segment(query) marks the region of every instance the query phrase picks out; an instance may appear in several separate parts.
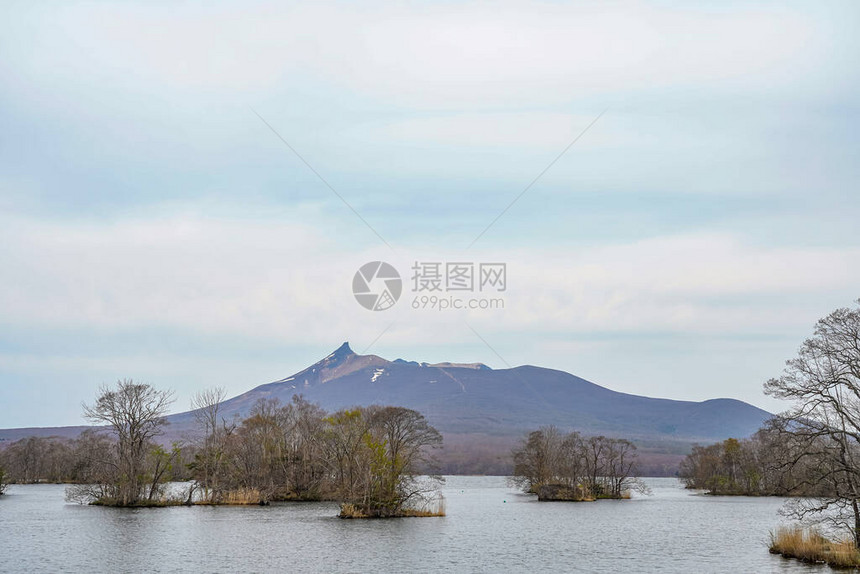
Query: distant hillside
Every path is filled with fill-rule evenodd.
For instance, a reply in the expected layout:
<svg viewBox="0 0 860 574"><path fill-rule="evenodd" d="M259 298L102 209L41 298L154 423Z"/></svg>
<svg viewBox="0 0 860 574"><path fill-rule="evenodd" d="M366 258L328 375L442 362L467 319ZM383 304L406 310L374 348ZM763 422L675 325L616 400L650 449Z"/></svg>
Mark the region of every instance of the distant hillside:
<svg viewBox="0 0 860 574"><path fill-rule="evenodd" d="M603 434L634 439L641 448L643 461L653 475L671 471L693 442L706 442L752 435L770 415L765 411L738 400L722 398L696 402L651 398L612 391L566 372L531 366L494 370L482 364L424 363L401 360L389 361L374 355L356 355L346 342L326 358L291 376L255 388L222 403L224 417L245 416L258 400L275 398L287 403L296 393L331 410L358 405L389 404L405 406L422 412L446 437L446 450L442 457L448 471L475 472L503 472L509 466L508 452L525 431L549 424L590 434ZM193 412L170 415L172 436L193 430ZM27 429L0 431L0 439L23 436ZM30 429L37 434L68 434L62 429Z"/></svg>
<svg viewBox="0 0 860 574"><path fill-rule="evenodd" d="M345 342L340 348L319 362L287 378L257 387L224 403L223 410L228 416L236 413L244 416L259 399L277 398L286 403L297 393L329 409L378 403L402 405L423 412L439 430L448 433L479 433L503 436L519 434L538 425L552 424L585 432L627 436L636 438L711 441L733 436L747 436L755 432L769 415L766 411L735 399L714 399L702 402L693 402L651 398L612 391L566 372L531 366L494 370L482 364L433 364L386 360L374 355L356 355ZM191 420L191 412L169 417L177 423Z"/></svg>

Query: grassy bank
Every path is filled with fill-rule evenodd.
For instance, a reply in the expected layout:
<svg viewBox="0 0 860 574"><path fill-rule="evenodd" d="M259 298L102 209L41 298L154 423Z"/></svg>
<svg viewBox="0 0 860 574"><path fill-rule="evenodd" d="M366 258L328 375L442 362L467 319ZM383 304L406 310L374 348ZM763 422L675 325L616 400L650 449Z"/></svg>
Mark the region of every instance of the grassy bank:
<svg viewBox="0 0 860 574"><path fill-rule="evenodd" d="M585 488L581 485L571 486L560 484L545 484L530 492L537 495L539 501L550 501L555 502L559 501L574 502L592 502L598 500L624 500L632 498L629 490L625 490L619 493L599 493L596 495L590 490Z"/></svg>
<svg viewBox="0 0 860 574"><path fill-rule="evenodd" d="M444 517L446 513L444 500L438 500L433 507L428 506L421 508L402 508L392 514L385 514L364 509L357 505L346 503L342 503L339 518L351 519L390 518L411 517Z"/></svg>
<svg viewBox="0 0 860 574"><path fill-rule="evenodd" d="M268 501L259 489L251 488L241 488L225 492L217 501L205 500L194 501L194 504L204 506L217 506L224 505L228 506L259 505L267 505Z"/></svg>
<svg viewBox="0 0 860 574"><path fill-rule="evenodd" d="M833 541L820 534L817 530L795 526L793 527L781 527L775 533L771 533L769 552L811 563L824 563L837 568L855 568L860 567L860 553L851 539Z"/></svg>

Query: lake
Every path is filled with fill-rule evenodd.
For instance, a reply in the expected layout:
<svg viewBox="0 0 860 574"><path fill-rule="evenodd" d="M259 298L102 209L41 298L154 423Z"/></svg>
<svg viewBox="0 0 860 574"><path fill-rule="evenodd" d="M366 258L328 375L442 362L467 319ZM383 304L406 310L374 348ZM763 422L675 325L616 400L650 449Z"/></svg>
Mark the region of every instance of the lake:
<svg viewBox="0 0 860 574"><path fill-rule="evenodd" d="M30 573L39 572L317 572L321 573L408 572L678 572L831 572L826 566L809 566L767 553L768 532L780 523L781 498L711 497L684 490L676 479L646 479L653 495L634 495L633 500L584 503L540 502L507 486L504 477L449 477L444 487L447 517L380 520L343 520L336 518L338 507L332 503L285 503L262 507L181 507L146 509L114 509L65 504L63 485L12 485L0 501L0 572Z"/></svg>

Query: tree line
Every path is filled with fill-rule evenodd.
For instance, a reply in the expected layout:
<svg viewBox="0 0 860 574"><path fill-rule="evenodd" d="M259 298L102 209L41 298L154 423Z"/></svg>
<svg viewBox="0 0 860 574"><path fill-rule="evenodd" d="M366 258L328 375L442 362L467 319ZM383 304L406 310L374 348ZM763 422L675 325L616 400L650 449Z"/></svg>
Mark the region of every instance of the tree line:
<svg viewBox="0 0 860 574"><path fill-rule="evenodd" d="M634 476L636 469L636 446L628 440L601 436L586 437L577 432L562 433L556 426L546 426L527 434L520 446L513 450L514 470L510 481L525 492L537 494L540 500L560 500L583 501L604 498L626 498L632 488L644 488Z"/></svg>
<svg viewBox="0 0 860 574"><path fill-rule="evenodd" d="M99 466L109 459L113 443L106 434L91 430L86 430L76 439L57 437L29 437L13 442L0 451L0 475L5 474L5 481L20 484L45 482L50 483L83 483L91 481L100 473ZM170 467L168 473L162 478L172 481L190 481L191 475L184 463L188 462L180 459ZM159 447L153 443L151 457L159 452ZM184 449L183 453L187 455L189 451Z"/></svg>
<svg viewBox="0 0 860 574"><path fill-rule="evenodd" d="M84 431L77 439L31 437L17 441L0 451L0 466L12 482L68 482L67 499L74 501L113 506L152 506L170 504L262 504L283 500L339 500L343 517L380 517L443 513L435 474L432 451L441 445L442 437L418 411L400 407L384 406L359 407L330 413L297 395L285 406L275 399L258 401L245 419L225 419L219 413L225 392L217 389L199 393L192 403L200 431L196 437L166 448L157 441L167 423L164 417L172 399L171 393L125 379L111 388L103 387L97 400L83 409L89 421L103 425L101 429ZM168 484L177 481L188 481L182 492L171 491Z"/></svg>
<svg viewBox="0 0 860 574"><path fill-rule="evenodd" d="M840 308L817 322L812 336L803 342L796 357L787 361L782 375L765 382L765 394L791 402L790 409L770 419L756 435L746 440L731 439L709 446L694 448L681 467L681 476L689 487L706 489L716 494L794 495L785 509L786 514L808 523L823 523L849 533L856 552L860 545L860 299L855 308Z"/></svg>
<svg viewBox="0 0 860 574"><path fill-rule="evenodd" d="M680 464L679 477L687 488L705 490L710 494L719 495L769 496L816 496L829 494L828 486L817 479L818 469L812 458L803 456L785 439L785 435L774 428L780 419L774 419L750 438L742 439L731 438L706 446L694 445L691 452Z"/></svg>

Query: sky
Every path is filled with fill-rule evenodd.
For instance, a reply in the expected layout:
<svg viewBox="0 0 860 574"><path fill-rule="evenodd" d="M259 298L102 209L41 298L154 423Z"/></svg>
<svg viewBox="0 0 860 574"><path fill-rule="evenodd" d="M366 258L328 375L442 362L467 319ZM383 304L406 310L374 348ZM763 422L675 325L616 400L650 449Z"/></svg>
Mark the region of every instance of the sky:
<svg viewBox="0 0 860 574"><path fill-rule="evenodd" d="M221 385L231 396L299 371L348 341L356 352L421 361L483 362L494 368L530 364L565 370L617 391L686 400L733 397L775 412L788 406L762 394L762 383L778 375L821 317L860 298L860 66L860 4L853 2L313 2L11 2L0 5L0 428L82 424L81 401L92 401L101 385L129 378L176 391L175 412L186 410L195 391ZM477 274L481 264L505 263L505 291L461 292L416 290L415 263L466 264ZM392 308L373 312L359 305L352 292L355 272L368 261L388 261L402 276L402 295ZM501 299L504 309L422 308L431 296Z"/></svg>

